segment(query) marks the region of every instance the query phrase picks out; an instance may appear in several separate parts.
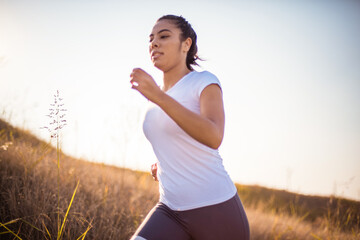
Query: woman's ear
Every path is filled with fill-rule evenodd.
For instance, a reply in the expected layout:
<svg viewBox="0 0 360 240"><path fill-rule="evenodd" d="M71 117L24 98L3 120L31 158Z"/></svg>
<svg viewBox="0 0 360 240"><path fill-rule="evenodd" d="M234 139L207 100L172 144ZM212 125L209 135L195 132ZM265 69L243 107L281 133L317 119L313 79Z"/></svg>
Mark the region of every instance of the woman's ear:
<svg viewBox="0 0 360 240"><path fill-rule="evenodd" d="M190 49L192 44L192 40L189 36L183 43L183 50L184 52L188 52Z"/></svg>

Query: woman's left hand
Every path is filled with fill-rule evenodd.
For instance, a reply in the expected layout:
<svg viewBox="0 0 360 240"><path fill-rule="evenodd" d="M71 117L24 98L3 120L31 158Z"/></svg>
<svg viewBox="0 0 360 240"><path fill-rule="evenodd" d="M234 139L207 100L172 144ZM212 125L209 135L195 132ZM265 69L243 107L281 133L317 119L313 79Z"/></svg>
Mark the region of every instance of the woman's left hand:
<svg viewBox="0 0 360 240"><path fill-rule="evenodd" d="M143 70L139 68L135 68L130 75L130 82L132 85L132 89L134 89L138 91L145 97L149 100L153 102L159 97L159 95L163 93L152 77L152 76L147 73Z"/></svg>
<svg viewBox="0 0 360 240"><path fill-rule="evenodd" d="M151 174L154 180L157 181L158 181L157 174L157 163L155 163L151 165Z"/></svg>

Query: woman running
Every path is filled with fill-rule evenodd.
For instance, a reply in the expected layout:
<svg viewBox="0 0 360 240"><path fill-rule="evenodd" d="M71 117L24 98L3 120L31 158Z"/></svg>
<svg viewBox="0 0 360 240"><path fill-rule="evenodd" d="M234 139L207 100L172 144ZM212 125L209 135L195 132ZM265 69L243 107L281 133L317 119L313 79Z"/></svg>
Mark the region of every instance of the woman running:
<svg viewBox="0 0 360 240"><path fill-rule="evenodd" d="M194 70L192 66L197 65L197 35L189 23L181 16L167 15L158 19L151 32L149 50L154 66L163 72L163 87L159 88L151 76L141 69L137 68L130 74L132 88L138 91L150 101L152 105L146 114L143 126L144 133L151 144L158 160L152 168L154 178L159 181L160 199L156 206L152 209L131 239L138 240L248 240L250 235L247 217L235 186L224 168L218 149L223 139L225 120L221 86L217 77L208 71L198 72Z"/></svg>

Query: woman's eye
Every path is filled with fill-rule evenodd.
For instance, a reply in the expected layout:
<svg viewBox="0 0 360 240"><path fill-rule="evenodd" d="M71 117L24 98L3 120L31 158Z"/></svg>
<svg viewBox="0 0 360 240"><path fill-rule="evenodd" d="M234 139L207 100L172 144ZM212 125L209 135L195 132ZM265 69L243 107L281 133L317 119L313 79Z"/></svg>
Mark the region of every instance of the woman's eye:
<svg viewBox="0 0 360 240"><path fill-rule="evenodd" d="M164 39L170 37L166 35L164 36L160 36L160 39ZM154 39L155 38L150 38L149 42L151 43Z"/></svg>

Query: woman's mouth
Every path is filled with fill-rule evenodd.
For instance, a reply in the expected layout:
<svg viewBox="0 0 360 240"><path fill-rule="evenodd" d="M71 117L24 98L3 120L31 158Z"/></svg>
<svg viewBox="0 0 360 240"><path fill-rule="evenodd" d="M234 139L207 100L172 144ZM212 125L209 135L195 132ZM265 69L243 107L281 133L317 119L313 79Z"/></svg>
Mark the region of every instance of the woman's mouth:
<svg viewBox="0 0 360 240"><path fill-rule="evenodd" d="M151 58L154 60L158 58L162 55L162 53L155 51L153 53L152 51Z"/></svg>

